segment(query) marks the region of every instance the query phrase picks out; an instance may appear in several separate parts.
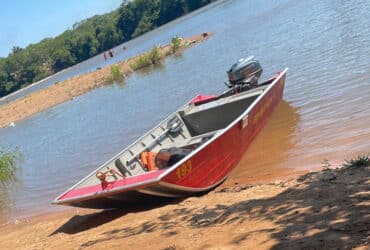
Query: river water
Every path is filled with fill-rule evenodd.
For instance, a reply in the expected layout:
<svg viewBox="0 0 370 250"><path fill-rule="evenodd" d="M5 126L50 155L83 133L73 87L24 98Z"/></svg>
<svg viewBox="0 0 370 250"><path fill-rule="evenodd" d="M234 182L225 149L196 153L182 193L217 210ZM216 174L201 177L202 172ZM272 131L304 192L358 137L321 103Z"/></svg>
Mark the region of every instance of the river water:
<svg viewBox="0 0 370 250"><path fill-rule="evenodd" d="M56 210L50 203L56 196L104 162L185 102L199 93L208 94L218 93L224 89L223 82L227 80L226 71L238 58L253 54L263 66L265 79L277 71L289 66L284 99L232 174L233 181L247 182L289 171L298 171L320 166L325 158L332 164L340 163L345 159L370 152L370 1L363 1L307 0L303 1L281 0L277 1L239 0L218 1L219 2L171 23L128 43L127 50L120 53L120 58L144 51L154 45L167 43L173 35L189 36L211 30L216 34L207 41L186 51L180 56L170 58L158 67L131 75L122 86L115 84L97 89L18 123L15 127L0 129L0 144L5 148L18 148L24 158L19 176L20 182L14 190L9 190L9 208L3 211L4 219ZM105 63L100 56L75 66L74 72L86 72Z"/></svg>

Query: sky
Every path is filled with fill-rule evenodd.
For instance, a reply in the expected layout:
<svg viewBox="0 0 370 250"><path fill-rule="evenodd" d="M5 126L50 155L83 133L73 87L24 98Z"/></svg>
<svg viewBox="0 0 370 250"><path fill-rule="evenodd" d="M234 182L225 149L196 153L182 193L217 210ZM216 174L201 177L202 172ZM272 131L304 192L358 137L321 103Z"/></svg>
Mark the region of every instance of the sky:
<svg viewBox="0 0 370 250"><path fill-rule="evenodd" d="M18 46L23 48L32 43L36 43L47 37L54 37L60 34L69 28L72 28L73 24L77 22L97 14L104 14L118 8L123 0L1 0L0 17L0 57L6 57L14 46Z"/></svg>

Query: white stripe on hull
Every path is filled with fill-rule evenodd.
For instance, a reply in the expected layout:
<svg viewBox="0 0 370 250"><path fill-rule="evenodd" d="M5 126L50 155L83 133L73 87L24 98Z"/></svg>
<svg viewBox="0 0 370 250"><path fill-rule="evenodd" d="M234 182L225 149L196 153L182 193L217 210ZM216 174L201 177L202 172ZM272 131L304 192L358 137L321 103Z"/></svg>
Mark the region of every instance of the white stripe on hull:
<svg viewBox="0 0 370 250"><path fill-rule="evenodd" d="M226 175L225 177L220 180L214 184L206 187L200 188L196 188L186 187L161 181L161 182L154 186L150 186L142 189L136 190L139 192L151 195L163 197L177 198L182 197L188 196L192 194L207 191L215 187L224 181L227 177Z"/></svg>

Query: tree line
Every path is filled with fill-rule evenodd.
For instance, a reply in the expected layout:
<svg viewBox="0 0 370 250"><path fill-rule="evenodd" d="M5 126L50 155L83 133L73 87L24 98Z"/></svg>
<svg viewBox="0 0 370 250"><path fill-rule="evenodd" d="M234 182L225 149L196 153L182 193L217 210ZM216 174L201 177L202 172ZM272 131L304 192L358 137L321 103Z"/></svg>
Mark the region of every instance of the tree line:
<svg viewBox="0 0 370 250"><path fill-rule="evenodd" d="M123 0L119 8L109 13L102 15L97 15L74 24L72 28L67 30L54 38L47 38L35 44L31 44L25 48L15 46L6 58L0 58L0 97L8 94L66 68L85 60L111 48L156 28L168 22L216 0Z"/></svg>

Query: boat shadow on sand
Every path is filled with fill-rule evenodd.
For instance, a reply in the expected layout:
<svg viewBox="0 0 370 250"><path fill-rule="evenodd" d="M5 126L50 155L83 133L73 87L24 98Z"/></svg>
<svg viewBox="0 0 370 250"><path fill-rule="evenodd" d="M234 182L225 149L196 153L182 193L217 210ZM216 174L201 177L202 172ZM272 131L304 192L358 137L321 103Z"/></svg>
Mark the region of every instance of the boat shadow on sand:
<svg viewBox="0 0 370 250"><path fill-rule="evenodd" d="M115 220L126 215L126 214L140 212L149 210L171 204L174 204L182 201L184 199L157 199L155 200L148 200L147 202L143 202L139 204L130 204L132 205L123 204L121 208L112 209L106 210L101 210L97 212L83 215L76 215L71 218L64 224L48 236L52 236L59 233L76 234L97 227Z"/></svg>
<svg viewBox="0 0 370 250"><path fill-rule="evenodd" d="M368 212L370 167L350 167L305 174L297 180L297 184L291 186L274 197L262 199L247 199L230 204L226 202L203 206L195 201L187 200L178 204L174 208L156 218L148 218L148 220L134 226L125 226L111 230L103 230L95 240L90 240L82 244L82 248L110 241L120 240L144 233L149 234L154 232L166 238L169 243L172 237L182 233L182 228L195 229L204 229L209 234L230 230L230 227L240 228L230 235L229 242L224 243L241 247L257 233L268 234L271 239L277 242L271 249L348 249L368 244L368 237L370 230ZM88 229L94 226L101 225L102 220L108 222L129 212L114 210L73 218L55 232L72 233ZM246 185L233 188L226 188L221 186L214 191L215 193L240 192L254 186ZM253 226L257 221L268 221L270 226L266 226L257 230ZM269 184L273 185L285 185L283 184ZM203 243L206 249L207 243Z"/></svg>

